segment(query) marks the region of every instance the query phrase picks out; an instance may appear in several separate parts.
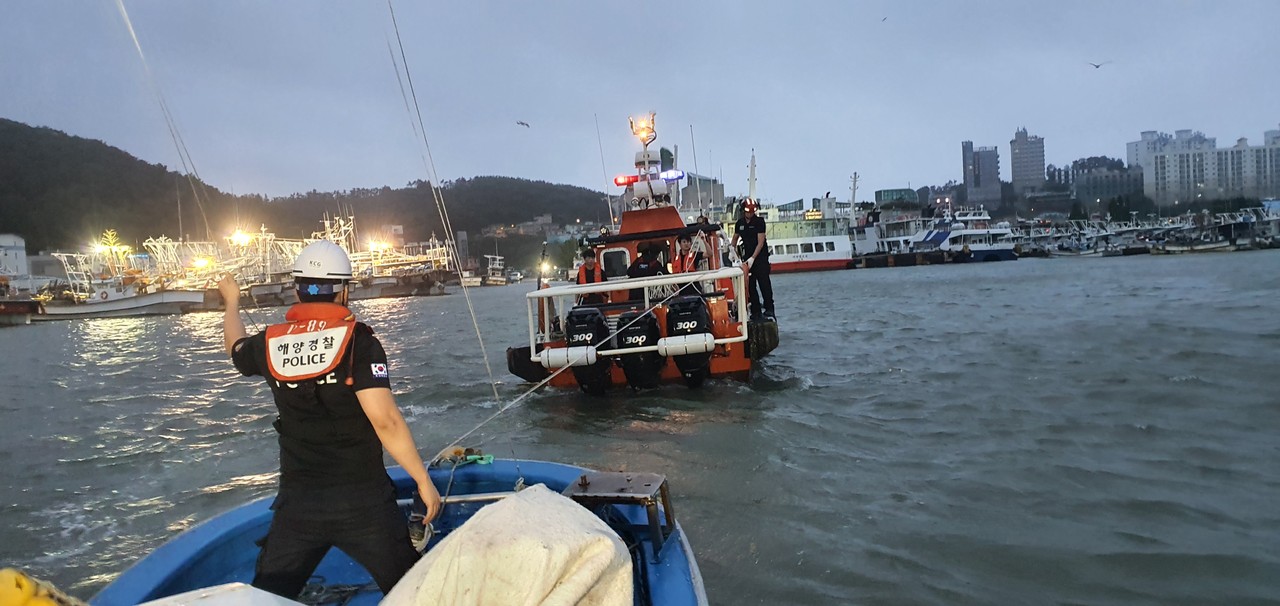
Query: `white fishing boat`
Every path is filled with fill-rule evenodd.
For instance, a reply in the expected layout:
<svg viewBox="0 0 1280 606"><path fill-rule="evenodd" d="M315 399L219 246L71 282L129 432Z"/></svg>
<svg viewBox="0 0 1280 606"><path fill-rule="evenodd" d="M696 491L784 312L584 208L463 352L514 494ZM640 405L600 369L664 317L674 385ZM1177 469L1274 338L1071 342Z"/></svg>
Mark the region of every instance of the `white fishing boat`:
<svg viewBox="0 0 1280 606"><path fill-rule="evenodd" d="M204 304L206 295L204 289L187 287L184 282L155 276L146 265L145 256L132 254L129 247L116 243L114 231L109 231L90 253L52 253L62 262L68 282L48 286L34 298L42 304L42 313L33 316L32 320L48 320L176 314L192 310Z"/></svg>
<svg viewBox="0 0 1280 606"><path fill-rule="evenodd" d="M483 285L488 286L500 286L508 284L505 268L504 257L496 255L484 255L487 261L487 272L483 279Z"/></svg>

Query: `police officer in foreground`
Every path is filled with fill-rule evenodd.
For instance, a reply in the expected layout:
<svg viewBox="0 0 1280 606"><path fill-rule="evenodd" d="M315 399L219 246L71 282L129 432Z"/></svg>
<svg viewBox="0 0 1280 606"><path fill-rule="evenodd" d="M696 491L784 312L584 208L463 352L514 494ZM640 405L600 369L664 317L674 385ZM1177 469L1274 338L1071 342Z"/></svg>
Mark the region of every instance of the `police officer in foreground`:
<svg viewBox="0 0 1280 606"><path fill-rule="evenodd" d="M748 198L743 203L744 216L738 219L735 225L735 231L731 245L737 247L740 238L743 244L743 261L749 264L748 288L750 312L753 319L762 315L768 319L774 319L774 302L770 276L769 248L766 244L766 221L757 215L758 205L755 200Z"/></svg>
<svg viewBox="0 0 1280 606"><path fill-rule="evenodd" d="M382 448L412 477L427 508L427 522L438 516L442 504L391 392L386 353L370 327L358 321L346 306L352 271L348 255L336 244L322 239L303 248L295 263L293 273L299 301L286 312L285 323L269 326L265 331L248 337L238 312L240 288L229 274L218 283L225 307L223 326L226 351L241 374L264 376L279 410L275 423L280 449L280 477L272 522L257 562L253 586L294 599L330 547L337 547L367 569L381 590L386 594L420 556L411 545L405 517L396 503L394 489L383 464Z"/></svg>

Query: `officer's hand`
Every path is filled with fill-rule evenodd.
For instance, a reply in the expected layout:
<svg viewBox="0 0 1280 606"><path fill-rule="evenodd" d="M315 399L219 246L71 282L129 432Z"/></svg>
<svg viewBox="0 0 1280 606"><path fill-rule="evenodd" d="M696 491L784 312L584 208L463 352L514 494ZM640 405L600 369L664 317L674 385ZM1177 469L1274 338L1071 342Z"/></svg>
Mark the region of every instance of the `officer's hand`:
<svg viewBox="0 0 1280 606"><path fill-rule="evenodd" d="M240 288L231 273L225 273L218 284L218 288L225 304L234 301L238 302L240 295Z"/></svg>
<svg viewBox="0 0 1280 606"><path fill-rule="evenodd" d="M418 490L426 507L425 522L431 522L439 515L442 509L442 502L439 493L431 482L427 481L418 485Z"/></svg>

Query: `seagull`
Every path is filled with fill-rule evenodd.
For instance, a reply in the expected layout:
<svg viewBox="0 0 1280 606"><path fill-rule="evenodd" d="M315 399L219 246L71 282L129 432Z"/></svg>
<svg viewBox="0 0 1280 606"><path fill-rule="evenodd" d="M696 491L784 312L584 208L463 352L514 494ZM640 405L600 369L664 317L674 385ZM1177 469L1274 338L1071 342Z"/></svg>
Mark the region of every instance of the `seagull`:
<svg viewBox="0 0 1280 606"><path fill-rule="evenodd" d="M1100 63L1086 62L1094 68L1097 69L1103 66L1104 65L1111 63L1113 61L1108 60Z"/></svg>
<svg viewBox="0 0 1280 606"><path fill-rule="evenodd" d="M516 124L524 127L529 128L530 126L527 122L521 121L517 121Z"/></svg>
<svg viewBox="0 0 1280 606"><path fill-rule="evenodd" d="M882 18L881 22L883 22L887 20L887 16Z"/></svg>

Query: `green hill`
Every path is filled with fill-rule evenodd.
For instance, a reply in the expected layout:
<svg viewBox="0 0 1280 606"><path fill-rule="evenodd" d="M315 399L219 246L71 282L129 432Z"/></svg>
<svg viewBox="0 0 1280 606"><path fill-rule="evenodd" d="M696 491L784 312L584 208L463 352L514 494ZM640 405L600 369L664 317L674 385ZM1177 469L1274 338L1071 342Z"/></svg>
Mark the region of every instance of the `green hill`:
<svg viewBox="0 0 1280 606"><path fill-rule="evenodd" d="M105 229L116 229L123 241L139 244L148 237L179 237L178 209L181 208L182 230L191 240L220 239L236 224L251 230L263 224L280 237L302 238L319 228L322 217L346 208L364 229L391 224L404 225L406 241L424 240L432 234L445 235L428 182L416 182L402 188L355 189L341 192L306 192L278 198L250 195L234 196L156 164L151 164L100 141L72 136L50 128L34 127L0 118L0 233L15 233L26 239L29 252L54 248L73 249L97 238ZM550 212L555 223L569 223L578 218L593 219L606 210L601 192L579 187L505 177L483 176L444 182L442 189L453 227L474 234L487 225L519 223Z"/></svg>

